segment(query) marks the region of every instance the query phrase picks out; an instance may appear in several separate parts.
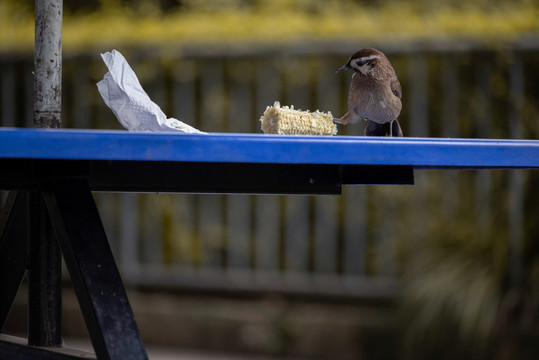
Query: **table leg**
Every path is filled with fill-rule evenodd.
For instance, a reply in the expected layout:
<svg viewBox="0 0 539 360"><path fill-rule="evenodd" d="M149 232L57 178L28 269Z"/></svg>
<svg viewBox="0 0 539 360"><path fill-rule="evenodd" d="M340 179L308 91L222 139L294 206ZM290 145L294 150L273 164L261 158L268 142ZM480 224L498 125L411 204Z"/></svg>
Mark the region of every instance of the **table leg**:
<svg viewBox="0 0 539 360"><path fill-rule="evenodd" d="M43 195L80 305L98 359L147 359L147 355L139 332L122 282L91 192L86 180L82 178L67 178L42 181Z"/></svg>
<svg viewBox="0 0 539 360"><path fill-rule="evenodd" d="M16 296L26 272L27 264L26 217L26 192L18 191L11 191L0 213L0 292L3 296L0 296L0 332L2 331Z"/></svg>
<svg viewBox="0 0 539 360"><path fill-rule="evenodd" d="M40 192L31 190L28 194L28 245L30 257L30 264L28 280L28 344L34 346L49 346L58 347L62 344L61 331L62 292L61 285L61 253L50 222L46 207Z"/></svg>

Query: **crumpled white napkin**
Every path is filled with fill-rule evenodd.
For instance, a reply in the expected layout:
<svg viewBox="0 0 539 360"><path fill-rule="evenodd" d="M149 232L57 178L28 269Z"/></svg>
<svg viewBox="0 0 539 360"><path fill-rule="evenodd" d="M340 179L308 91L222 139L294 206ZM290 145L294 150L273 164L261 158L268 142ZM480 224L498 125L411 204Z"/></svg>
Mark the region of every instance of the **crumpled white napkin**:
<svg viewBox="0 0 539 360"><path fill-rule="evenodd" d="M138 78L121 53L115 50L101 54L101 56L109 71L97 85L99 91L105 103L113 112L123 127L131 131L179 131L185 133L204 133L197 129L174 118L167 118L158 105L153 102L143 89L139 82Z"/></svg>

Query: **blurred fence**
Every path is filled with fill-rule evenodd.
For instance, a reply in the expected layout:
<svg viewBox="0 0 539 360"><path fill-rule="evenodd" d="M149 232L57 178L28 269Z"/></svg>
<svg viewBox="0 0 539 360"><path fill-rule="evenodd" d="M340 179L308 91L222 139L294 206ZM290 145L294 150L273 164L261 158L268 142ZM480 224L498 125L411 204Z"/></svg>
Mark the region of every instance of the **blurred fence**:
<svg viewBox="0 0 539 360"><path fill-rule="evenodd" d="M345 187L342 196L285 196L178 194L95 194L109 238L125 281L130 285L220 291L267 291L374 298L392 296L415 251L426 243L446 238L486 239L501 244L513 279L518 279L521 263L523 241L539 235L525 227L533 220L525 201L533 193L532 179L526 171L451 171L416 171L416 185L409 187L367 186ZM166 113L207 132L259 132L259 119L265 108L276 100L303 109L330 111L336 116L344 115L350 75L334 73L357 48L350 44L329 47L307 44L300 47L282 48L191 48L151 55L150 49L121 50L139 77L148 94ZM400 120L405 136L509 138L537 138L539 113L539 42L529 42L495 49L458 44L382 47L393 63L403 88L403 110ZM104 105L95 85L107 71L99 55L65 56L63 80L63 127L117 129L119 125L111 111ZM32 58L0 57L0 125L26 127L32 124ZM361 135L364 124L339 127L339 134Z"/></svg>

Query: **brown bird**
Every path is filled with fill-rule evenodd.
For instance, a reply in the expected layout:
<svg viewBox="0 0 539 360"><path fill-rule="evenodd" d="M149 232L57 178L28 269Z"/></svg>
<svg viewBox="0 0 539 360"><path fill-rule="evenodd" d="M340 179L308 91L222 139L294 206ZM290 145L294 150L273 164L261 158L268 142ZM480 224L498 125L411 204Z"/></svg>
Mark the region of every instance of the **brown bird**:
<svg viewBox="0 0 539 360"><path fill-rule="evenodd" d="M363 117L367 122L364 135L371 136L403 136L401 127L397 119L402 107L401 98L401 86L394 70L388 58L381 52L372 48L365 48L353 54L345 65L335 71L354 70L348 96L348 111L341 119L334 118L334 122L339 124L358 123Z"/></svg>

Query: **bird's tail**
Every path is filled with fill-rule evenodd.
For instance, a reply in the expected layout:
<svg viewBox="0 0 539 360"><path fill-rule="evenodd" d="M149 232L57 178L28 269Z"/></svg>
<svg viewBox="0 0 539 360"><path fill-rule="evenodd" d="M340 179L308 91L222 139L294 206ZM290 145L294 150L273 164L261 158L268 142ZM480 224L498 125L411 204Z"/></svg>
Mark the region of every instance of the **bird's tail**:
<svg viewBox="0 0 539 360"><path fill-rule="evenodd" d="M388 122L383 124L380 124L370 120L368 120L365 129L365 136L385 136L402 137L403 135L402 130L399 123L397 119Z"/></svg>

